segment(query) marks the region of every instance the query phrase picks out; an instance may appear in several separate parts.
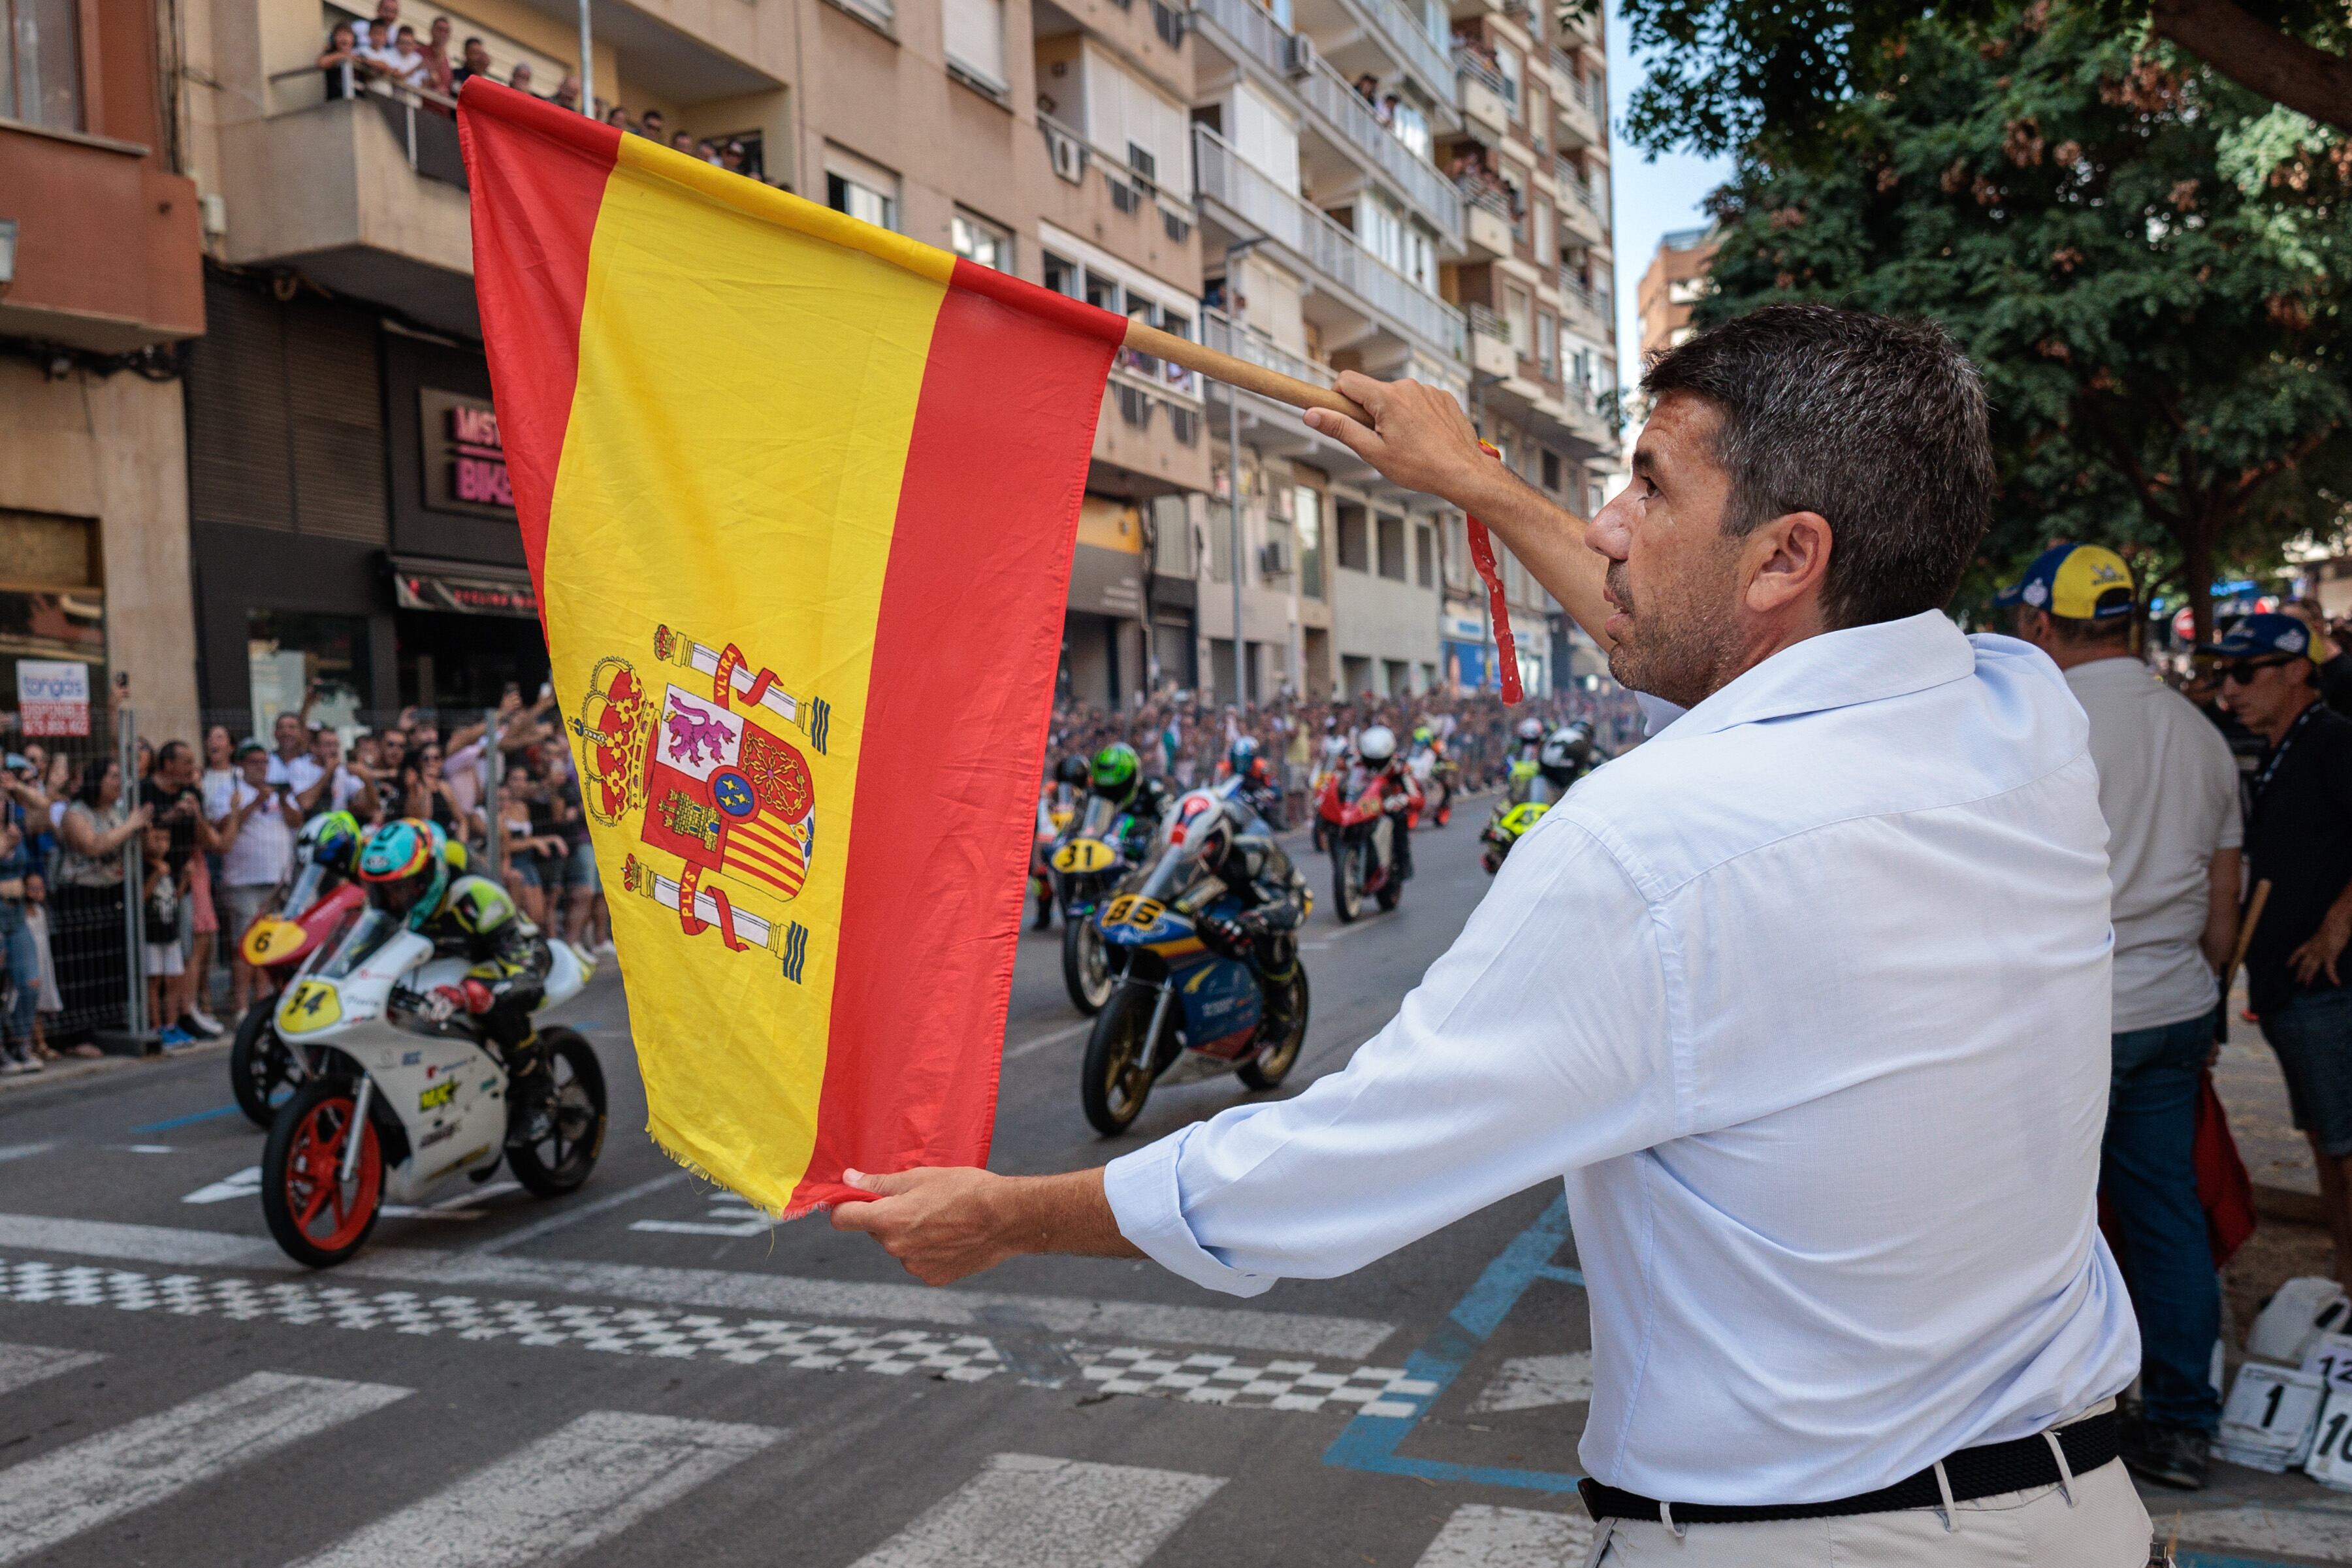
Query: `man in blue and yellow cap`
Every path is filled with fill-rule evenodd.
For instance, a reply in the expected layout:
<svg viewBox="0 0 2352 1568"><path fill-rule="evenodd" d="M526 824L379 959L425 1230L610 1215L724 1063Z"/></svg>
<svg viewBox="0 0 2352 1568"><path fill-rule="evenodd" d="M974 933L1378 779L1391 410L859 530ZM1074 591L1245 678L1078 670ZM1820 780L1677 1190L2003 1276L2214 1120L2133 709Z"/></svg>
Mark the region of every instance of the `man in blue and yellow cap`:
<svg viewBox="0 0 2352 1568"><path fill-rule="evenodd" d="M2051 656L2087 716L2101 810L2107 823L2113 935L2111 1089L2101 1164L2101 1190L2125 1238L2120 1258L2142 1337L2142 1411L2124 1430L2123 1459L2142 1478L2183 1490L2201 1486L2221 1405L2209 1381L2209 1355L2220 1331L2220 1299L2191 1155L2202 1074L2221 1000L2215 975L2231 949L2237 927L2241 833L2235 761L2221 734L2190 702L2158 681L2130 647L2137 600L2128 566L2111 549L2070 543L2044 551L1996 601L2017 607L2017 633Z"/></svg>
<svg viewBox="0 0 2352 1568"><path fill-rule="evenodd" d="M2312 1145L2335 1246L2337 1280L2352 1284L2352 966L2342 959L2352 933L2352 722L2320 700L2320 662L2333 651L2302 620L2284 613L2249 614L2205 651L2215 656L2222 679L2222 701L2271 747L2255 779L2245 842L2252 878L2273 885L2246 955L2249 998L2282 1065L2294 1122Z"/></svg>

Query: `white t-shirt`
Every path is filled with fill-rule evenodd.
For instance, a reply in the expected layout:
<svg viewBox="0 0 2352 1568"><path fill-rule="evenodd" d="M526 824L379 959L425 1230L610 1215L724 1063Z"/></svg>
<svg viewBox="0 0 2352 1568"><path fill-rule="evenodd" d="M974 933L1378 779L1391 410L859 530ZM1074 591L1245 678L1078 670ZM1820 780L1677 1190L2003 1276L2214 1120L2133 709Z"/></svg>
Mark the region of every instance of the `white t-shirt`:
<svg viewBox="0 0 2352 1568"><path fill-rule="evenodd" d="M2217 982L2199 946L2209 912L2209 868L2213 852L2242 844L2237 768L2227 744L2213 725L2135 657L2097 659L2065 671L2066 680L2090 721L2089 748L2098 769L2100 807L2109 827L2108 851L2115 940L2113 1029L2116 1033L2186 1021L2210 1010L2218 999Z"/></svg>
<svg viewBox="0 0 2352 1568"><path fill-rule="evenodd" d="M273 885L288 879L292 868L295 832L274 805L256 810L247 819L224 855L222 881L226 886ZM239 778L232 794L230 810L240 810L258 794L253 786Z"/></svg>

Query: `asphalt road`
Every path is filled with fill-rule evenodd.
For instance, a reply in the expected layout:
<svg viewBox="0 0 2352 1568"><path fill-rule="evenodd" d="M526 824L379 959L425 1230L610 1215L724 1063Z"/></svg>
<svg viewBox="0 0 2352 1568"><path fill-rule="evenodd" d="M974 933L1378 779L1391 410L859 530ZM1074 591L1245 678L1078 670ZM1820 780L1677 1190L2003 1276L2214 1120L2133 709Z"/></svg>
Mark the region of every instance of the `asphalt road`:
<svg viewBox="0 0 2352 1568"><path fill-rule="evenodd" d="M268 1239L256 1193L261 1137L232 1109L219 1052L0 1096L0 1564L791 1564L799 1568L1132 1568L1189 1563L1547 1568L1581 1562L1590 1530L1570 1491L1590 1375L1584 1299L1555 1191L1522 1193L1343 1281L1288 1283L1247 1302L1202 1292L1144 1263L1028 1259L950 1291L917 1287L871 1244L808 1220L780 1228L674 1168L646 1140L621 989L608 977L560 1013L595 1041L614 1091L614 1132L594 1178L571 1198L539 1203L499 1180L384 1219L362 1256L326 1275L293 1268ZM1287 1092L1343 1065L1457 931L1488 883L1475 862L1476 807L1416 843L1419 872L1399 913L1339 926L1324 895L1304 937L1316 1001L1307 1046ZM1024 936L1010 1017L993 1164L1018 1172L1095 1164L1247 1097L1231 1078L1161 1088L1129 1139L1095 1139L1076 1104L1083 1025L1060 991L1057 936ZM2195 1503L2205 1566L2352 1562L2352 1500L2233 1469Z"/></svg>

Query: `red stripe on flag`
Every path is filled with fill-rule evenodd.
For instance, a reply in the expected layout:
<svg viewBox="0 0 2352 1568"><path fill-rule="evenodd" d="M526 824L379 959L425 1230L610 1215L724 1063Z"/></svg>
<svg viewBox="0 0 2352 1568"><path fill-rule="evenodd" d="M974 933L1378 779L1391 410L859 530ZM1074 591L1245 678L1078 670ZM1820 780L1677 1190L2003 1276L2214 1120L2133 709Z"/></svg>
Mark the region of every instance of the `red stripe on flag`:
<svg viewBox="0 0 2352 1568"><path fill-rule="evenodd" d="M862 737L826 1062L814 1150L792 1209L863 1196L839 1183L841 1170L984 1163L992 1128L997 1077L1076 521L1111 353L1125 328L1121 319L960 261L933 331L885 579ZM925 818L924 832L899 831L909 811Z"/></svg>
<svg viewBox="0 0 2352 1568"><path fill-rule="evenodd" d="M461 145L472 191L472 235L478 302L482 318L499 326L485 338L499 429L543 628L546 611L543 558L556 471L577 380L579 337L590 251L606 183L616 159L621 131L476 75L464 84L458 118Z"/></svg>

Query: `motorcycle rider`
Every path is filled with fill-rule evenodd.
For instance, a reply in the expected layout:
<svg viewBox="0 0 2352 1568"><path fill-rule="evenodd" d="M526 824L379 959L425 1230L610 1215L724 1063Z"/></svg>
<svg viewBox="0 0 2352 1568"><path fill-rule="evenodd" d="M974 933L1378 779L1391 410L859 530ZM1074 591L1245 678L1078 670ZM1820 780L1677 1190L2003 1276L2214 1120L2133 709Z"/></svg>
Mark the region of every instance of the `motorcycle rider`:
<svg viewBox="0 0 2352 1568"><path fill-rule="evenodd" d="M1209 837L1201 862L1240 900L1241 908L1224 915L1205 911L1196 918L1196 927L1211 948L1234 958L1246 958L1258 971L1270 1012L1286 1005L1292 993L1287 984L1299 960L1296 932L1305 919L1307 895L1305 880L1259 817L1253 817L1237 799L1211 808L1182 825L1190 832ZM1273 1033L1286 1032L1289 1019L1276 1016Z"/></svg>
<svg viewBox="0 0 2352 1568"><path fill-rule="evenodd" d="M1226 760L1228 777L1238 781L1234 797L1270 830L1279 822L1283 790L1255 737L1242 734L1230 744Z"/></svg>
<svg viewBox="0 0 2352 1568"><path fill-rule="evenodd" d="M1129 862L1141 861L1165 814L1169 798L1161 779L1143 776L1138 753L1126 742L1113 742L1097 753L1091 765L1089 788L1096 796L1105 799L1128 817L1121 851Z"/></svg>
<svg viewBox="0 0 2352 1568"><path fill-rule="evenodd" d="M497 1044L508 1068L511 1120L518 1125L541 1109L551 1083L530 1014L541 1002L552 962L551 949L538 927L520 912L501 884L454 868L452 851L437 823L404 817L385 823L370 834L359 854L358 874L374 905L433 941L438 956L462 956L472 964L461 986L436 986L421 1012L440 1023L465 1013L474 1019L483 1036Z"/></svg>
<svg viewBox="0 0 2352 1568"><path fill-rule="evenodd" d="M1538 767L1547 779L1563 791L1605 757L1593 740L1590 722L1579 718L1559 727L1547 737L1538 757Z"/></svg>
<svg viewBox="0 0 2352 1568"><path fill-rule="evenodd" d="M1409 765L1399 754L1393 731L1384 725L1372 725L1358 737L1355 753L1357 761L1377 779L1373 785L1385 801L1410 797L1415 790ZM1393 855L1397 880L1409 880L1412 874L1409 806L1391 808L1387 813L1392 827Z"/></svg>
<svg viewBox="0 0 2352 1568"><path fill-rule="evenodd" d="M1054 780L1041 791L1037 810L1037 822L1031 865L1032 885L1036 896L1034 930L1050 930L1056 899L1048 860L1052 846L1058 840L1064 824L1076 817L1080 797L1089 785L1090 769L1086 757L1073 752L1063 757L1055 767Z"/></svg>

